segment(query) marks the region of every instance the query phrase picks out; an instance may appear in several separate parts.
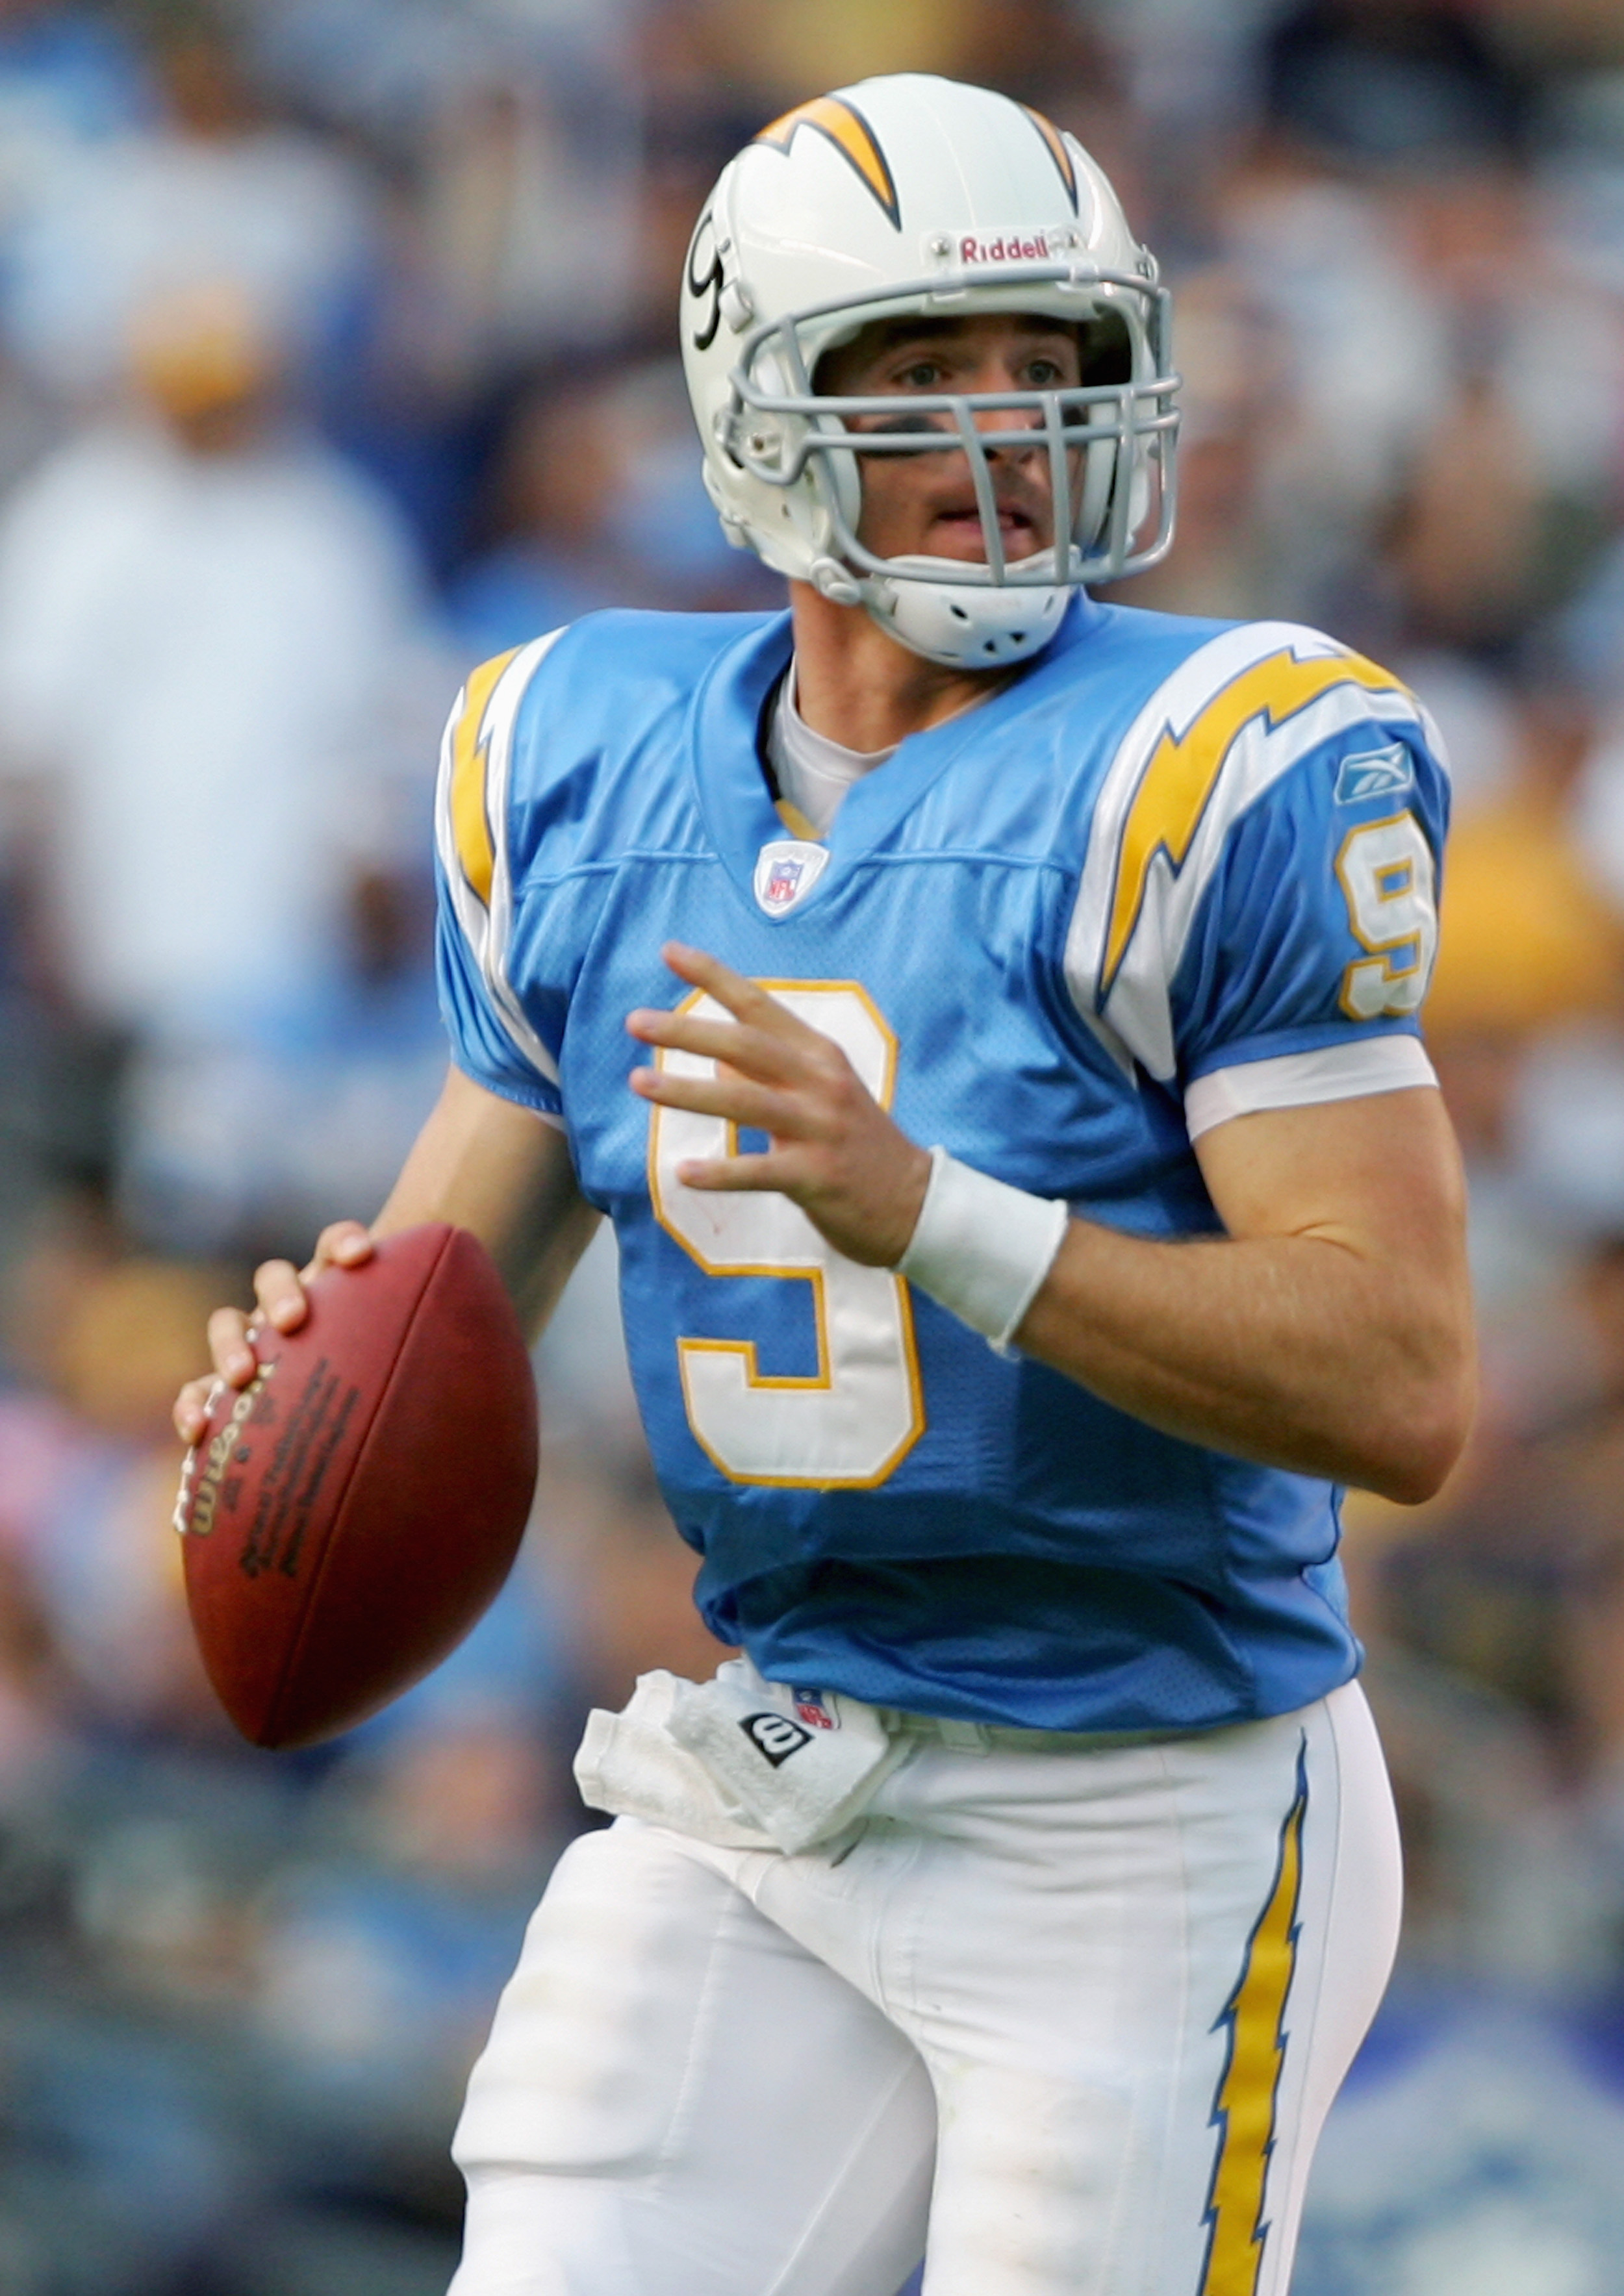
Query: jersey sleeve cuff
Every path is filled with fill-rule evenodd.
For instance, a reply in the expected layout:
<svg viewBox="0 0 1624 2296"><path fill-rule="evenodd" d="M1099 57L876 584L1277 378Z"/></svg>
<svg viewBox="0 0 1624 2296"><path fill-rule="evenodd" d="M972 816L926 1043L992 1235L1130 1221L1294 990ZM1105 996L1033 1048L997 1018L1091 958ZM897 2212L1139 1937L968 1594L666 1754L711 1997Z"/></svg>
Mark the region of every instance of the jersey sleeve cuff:
<svg viewBox="0 0 1624 2296"><path fill-rule="evenodd" d="M1237 1064L1204 1074L1190 1084L1185 1096L1185 1122L1191 1140L1235 1117L1272 1109L1296 1107L1436 1085L1437 1076L1419 1038L1410 1034L1389 1034Z"/></svg>
<svg viewBox="0 0 1624 2296"><path fill-rule="evenodd" d="M521 1083L506 1077L477 1068L469 1062L457 1048L453 1048L452 1062L458 1070L481 1087L496 1096L525 1108L559 1132L567 1132L567 1122L562 1111Z"/></svg>

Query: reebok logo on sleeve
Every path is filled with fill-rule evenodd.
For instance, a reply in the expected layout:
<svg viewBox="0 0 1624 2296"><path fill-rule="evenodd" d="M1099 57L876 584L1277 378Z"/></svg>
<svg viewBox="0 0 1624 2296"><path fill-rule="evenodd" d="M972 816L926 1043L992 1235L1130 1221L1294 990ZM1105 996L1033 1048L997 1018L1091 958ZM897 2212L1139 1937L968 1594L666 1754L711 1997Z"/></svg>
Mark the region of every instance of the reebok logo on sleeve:
<svg viewBox="0 0 1624 2296"><path fill-rule="evenodd" d="M1409 752L1402 742L1395 742L1382 750L1346 758L1341 762L1334 791L1334 801L1340 805L1356 804L1376 799L1386 799L1412 788L1415 774Z"/></svg>

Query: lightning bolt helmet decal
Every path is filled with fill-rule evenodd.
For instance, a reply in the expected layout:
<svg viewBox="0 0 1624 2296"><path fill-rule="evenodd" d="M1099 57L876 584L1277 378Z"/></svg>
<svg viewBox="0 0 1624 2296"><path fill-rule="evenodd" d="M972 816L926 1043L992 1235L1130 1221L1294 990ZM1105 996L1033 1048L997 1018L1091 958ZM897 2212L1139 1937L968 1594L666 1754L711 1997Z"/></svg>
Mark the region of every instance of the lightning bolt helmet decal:
<svg viewBox="0 0 1624 2296"><path fill-rule="evenodd" d="M1079 189L1075 164L1062 135L1045 116L1031 107L1022 103L1020 107L1035 126L1054 160L1062 180L1074 214L1079 213Z"/></svg>
<svg viewBox="0 0 1624 2296"><path fill-rule="evenodd" d="M803 127L814 128L837 148L873 193L895 229L901 229L899 201L894 177L872 127L860 112L844 97L825 94L799 105L764 128L753 140L756 144L770 146L787 154L797 133Z"/></svg>

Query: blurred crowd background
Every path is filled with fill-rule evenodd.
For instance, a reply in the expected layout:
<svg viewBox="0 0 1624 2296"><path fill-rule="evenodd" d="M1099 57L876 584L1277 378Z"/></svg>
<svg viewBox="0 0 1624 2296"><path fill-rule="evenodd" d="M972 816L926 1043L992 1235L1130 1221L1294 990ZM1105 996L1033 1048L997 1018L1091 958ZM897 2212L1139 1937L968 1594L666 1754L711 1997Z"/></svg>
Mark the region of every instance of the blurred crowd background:
<svg viewBox="0 0 1624 2296"><path fill-rule="evenodd" d="M1035 102L1098 153L1177 288L1177 362L1187 377L1182 530L1170 561L1127 594L1159 608L1314 621L1404 673L1445 728L1459 802L1430 1040L1470 1162L1487 1398L1467 1464L1428 1509L1349 1505L1349 1560L1408 1838L1410 1919L1394 1994L1326 2136L1296 2288L1314 2296L1611 2296L1624 2286L1624 15L1614 0L78 0L0 1L0 2296L432 2296L455 2259L458 2191L445 2152L463 2078L551 1858L586 1819L567 1769L582 1717L655 1663L702 1671L716 1655L687 1607L692 1563L659 1507L627 1394L609 1252L595 1245L538 1356L548 1434L535 1525L512 1586L464 1651L401 1707L332 1750L275 1759L235 1743L199 1676L179 1596L169 1398L200 1363L203 1313L339 1212L371 1213L438 1085L427 824L439 722L471 663L597 605L770 606L776 584L725 545L703 496L674 351L674 283L701 196L731 150L791 102L874 70L939 69Z"/></svg>

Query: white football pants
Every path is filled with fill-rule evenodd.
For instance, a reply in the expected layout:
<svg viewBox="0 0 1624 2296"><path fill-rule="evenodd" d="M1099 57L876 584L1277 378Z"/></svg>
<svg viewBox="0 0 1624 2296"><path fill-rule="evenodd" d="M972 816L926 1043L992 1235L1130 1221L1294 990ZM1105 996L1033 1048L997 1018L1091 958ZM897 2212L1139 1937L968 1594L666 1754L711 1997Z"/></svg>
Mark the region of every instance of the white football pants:
<svg viewBox="0 0 1624 2296"><path fill-rule="evenodd" d="M630 1819L575 1842L557 1866L474 2072L455 2150L471 2188L465 2251L452 2296L891 2296L924 2252L926 2296L1284 2296L1309 2158L1326 2111L1380 1999L1396 1942L1399 1887L1397 1833L1380 1750L1362 1693L1351 1685L1301 1713L1209 1734L1098 1749L1034 1750L972 1726L921 1725L915 1750L881 1787L857 1837L800 1856L713 1848Z"/></svg>

